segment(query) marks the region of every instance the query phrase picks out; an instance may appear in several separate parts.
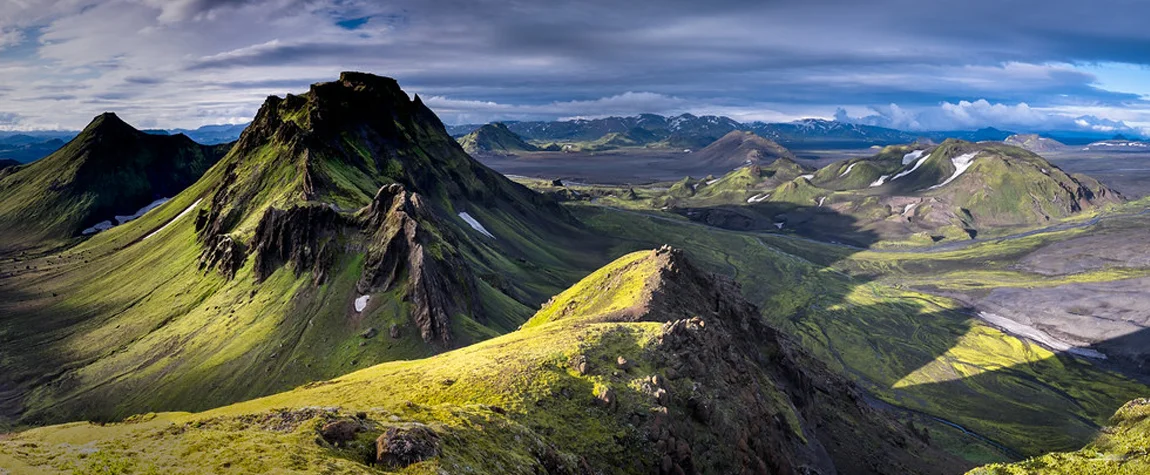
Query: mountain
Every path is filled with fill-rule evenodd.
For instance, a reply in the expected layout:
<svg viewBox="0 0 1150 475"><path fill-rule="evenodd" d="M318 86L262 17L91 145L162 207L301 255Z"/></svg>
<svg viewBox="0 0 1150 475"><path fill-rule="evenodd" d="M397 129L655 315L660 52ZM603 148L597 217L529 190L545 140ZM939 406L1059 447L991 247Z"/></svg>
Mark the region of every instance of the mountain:
<svg viewBox="0 0 1150 475"><path fill-rule="evenodd" d="M522 138L509 130L505 124L497 122L485 125L458 140L465 151L473 155L479 154L498 155L511 154L522 152L535 151L539 148L525 142Z"/></svg>
<svg viewBox="0 0 1150 475"><path fill-rule="evenodd" d="M725 172L745 165L766 165L773 162L778 158L797 159L790 151L771 140L765 139L752 132L740 131L732 131L704 148L695 152L686 158L699 168L714 171Z"/></svg>
<svg viewBox="0 0 1150 475"><path fill-rule="evenodd" d="M207 125L194 129L172 129L165 131L171 135L175 135L182 134L186 135L195 141L202 144L223 144L236 141L249 124L224 124L220 125Z"/></svg>
<svg viewBox="0 0 1150 475"><path fill-rule="evenodd" d="M675 148L702 148L726 134L741 127L739 123L729 118L716 116L695 116L688 113L673 117L665 117L653 114L643 114L630 117L610 117L598 119L579 119L563 121L506 122L508 129L524 139L539 142L558 142L562 143L608 141L613 137L625 137L628 144L620 146L646 145ZM452 127L453 135L461 135L475 130L480 126L464 125Z"/></svg>
<svg viewBox="0 0 1150 475"><path fill-rule="evenodd" d="M1121 195L1089 176L1068 174L1038 155L1021 148L993 142L974 143L950 139L939 145L888 146L872 157L843 160L814 171L805 171L796 165L768 179L754 167L741 168L717 179L694 185L690 194L666 192L666 198L656 203L674 208L692 219L721 227L740 229L781 229L843 241L850 235L876 235L884 239L902 240L914 235L927 236L934 240L972 238L985 231L1046 224L1089 210L1096 210L1125 201Z"/></svg>
<svg viewBox="0 0 1150 475"><path fill-rule="evenodd" d="M873 407L861 390L798 348L797 344L764 323L757 309L743 298L736 283L699 269L682 251L666 248L627 254L551 299L519 331L428 359L381 364L332 380L198 414L174 413L149 414L102 427L72 424L9 435L0 447L0 463L21 470L56 471L52 464L74 445L100 447L100 453L75 461L76 466L98 468L108 459L137 471L200 472L222 467L237 471L373 473L380 468L425 473L838 473L850 474L943 473L969 465L930 445L928 435Z"/></svg>
<svg viewBox="0 0 1150 475"><path fill-rule="evenodd" d="M66 142L55 138L44 141L25 142L19 138L28 136L17 136L15 140L8 143L0 144L0 160L10 160L22 163L29 163L40 159L60 149Z"/></svg>
<svg viewBox="0 0 1150 475"><path fill-rule="evenodd" d="M855 146L879 144L904 143L914 141L919 135L888 128L816 119L805 119L789 123L772 123L754 122L744 125L746 129L773 140L790 145L813 144L838 144L842 146Z"/></svg>
<svg viewBox="0 0 1150 475"><path fill-rule="evenodd" d="M1039 136L1038 134L1016 134L1008 137L1003 141L1005 144L1019 147L1035 153L1039 153L1063 150L1067 146L1056 140Z"/></svg>
<svg viewBox="0 0 1150 475"><path fill-rule="evenodd" d="M185 136L154 136L136 130L113 114L107 113L97 117L76 137L55 153L0 178L0 252L60 244L133 217L158 200L171 198L195 181L223 155L222 148L201 146Z"/></svg>
<svg viewBox="0 0 1150 475"><path fill-rule="evenodd" d="M77 247L44 256L24 256L0 264L0 314L5 315L0 345L6 349L0 379L0 423L37 424L85 418L104 420L154 410L200 410L281 391L387 361L424 357L513 331L545 299L602 260L603 239L590 235L557 203L507 179L470 158L417 96L413 101L392 79L359 73L343 73L337 81L315 84L305 94L269 97L235 146L194 184L138 219L98 234ZM143 135L141 141L189 139ZM100 131L113 120L107 115L92 128ZM76 143L89 141L87 131Z"/></svg>

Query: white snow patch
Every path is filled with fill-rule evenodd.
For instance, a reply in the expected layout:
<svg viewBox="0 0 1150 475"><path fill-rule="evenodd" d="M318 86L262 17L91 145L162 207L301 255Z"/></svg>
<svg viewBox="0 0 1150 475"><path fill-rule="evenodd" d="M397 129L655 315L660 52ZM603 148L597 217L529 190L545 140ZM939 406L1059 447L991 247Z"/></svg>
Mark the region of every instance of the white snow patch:
<svg viewBox="0 0 1150 475"><path fill-rule="evenodd" d="M721 178L715 178L717 179L708 180L706 183L706 185L711 185L721 180Z"/></svg>
<svg viewBox="0 0 1150 475"><path fill-rule="evenodd" d="M889 177L890 179L890 175L881 175L876 181L869 185L869 187L875 187L882 186L886 182Z"/></svg>
<svg viewBox="0 0 1150 475"><path fill-rule="evenodd" d="M115 226L124 224L133 220L137 219L153 209L155 209L169 200L169 198L162 198L147 205L131 215L122 216L120 215L114 216L115 224L110 220L103 221L93 226L82 231L82 235L88 235L108 230Z"/></svg>
<svg viewBox="0 0 1150 475"><path fill-rule="evenodd" d="M467 212L460 212L459 215L461 219L462 219L475 230L489 237L494 239L496 237L492 234L481 224Z"/></svg>
<svg viewBox="0 0 1150 475"><path fill-rule="evenodd" d="M124 216L114 216L118 224L123 224L132 220L137 219L152 210L169 201L169 198L161 198L142 208L132 215Z"/></svg>
<svg viewBox="0 0 1150 475"><path fill-rule="evenodd" d="M904 171L897 174L892 177L889 181L893 181L897 179L908 175L912 173L918 169L927 159L929 159L930 155L920 157L913 167L909 170Z"/></svg>
<svg viewBox="0 0 1150 475"><path fill-rule="evenodd" d="M859 162L855 162L855 163L850 164L846 170L839 176L841 178L845 176L851 172L852 170Z"/></svg>
<svg viewBox="0 0 1150 475"><path fill-rule="evenodd" d="M768 193L764 194L759 194L748 198L747 203L758 203L766 200L771 195Z"/></svg>
<svg viewBox="0 0 1150 475"><path fill-rule="evenodd" d="M785 222L775 222L774 225L775 225L777 229L781 230L785 226Z"/></svg>
<svg viewBox="0 0 1150 475"><path fill-rule="evenodd" d="M370 299L370 295L362 295L356 299L354 303L356 312L358 313L362 312L366 308L368 303Z"/></svg>
<svg viewBox="0 0 1150 475"><path fill-rule="evenodd" d="M951 160L956 169L953 175L940 184L929 187L928 189L936 189L948 184L957 178L967 170L973 163L975 158L979 152L974 152L966 154L951 158Z"/></svg>
<svg viewBox="0 0 1150 475"><path fill-rule="evenodd" d="M820 197L818 201L818 207L822 207L826 199L825 195L824 197Z"/></svg>
<svg viewBox="0 0 1150 475"><path fill-rule="evenodd" d="M89 228L83 230L82 233L84 235L88 235L108 230L115 226L111 221L105 220Z"/></svg>
<svg viewBox="0 0 1150 475"><path fill-rule="evenodd" d="M807 174L805 175L801 175L800 178L805 178L803 179L809 180L813 179L815 175L813 174Z"/></svg>
<svg viewBox="0 0 1150 475"><path fill-rule="evenodd" d="M177 221L181 218L190 213L202 200L202 198L196 201L178 215L163 226L155 231L144 237L143 240L146 240L154 236L162 231Z"/></svg>
<svg viewBox="0 0 1150 475"><path fill-rule="evenodd" d="M904 166L909 164L921 158L921 157L925 152L925 150L917 150L904 155L902 162Z"/></svg>
<svg viewBox="0 0 1150 475"><path fill-rule="evenodd" d="M918 203L910 203L904 207L904 211L902 213L903 217L909 213L916 207Z"/></svg>

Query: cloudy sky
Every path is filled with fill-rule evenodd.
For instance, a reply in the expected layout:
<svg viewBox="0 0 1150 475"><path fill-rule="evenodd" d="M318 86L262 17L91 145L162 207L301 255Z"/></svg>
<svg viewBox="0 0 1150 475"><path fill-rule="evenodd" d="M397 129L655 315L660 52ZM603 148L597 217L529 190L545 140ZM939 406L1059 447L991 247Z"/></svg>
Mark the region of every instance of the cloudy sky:
<svg viewBox="0 0 1150 475"><path fill-rule="evenodd" d="M953 1L893 0L654 1L650 0L394 0L0 0L0 129L79 128L100 111L114 111L138 127L172 128L248 121L267 95L304 91L309 83L334 79L341 70L360 70L396 77L409 93L418 93L449 123L683 112L721 114L740 120L786 121L804 117L835 118L914 130L966 129L991 126L1021 131L1080 130L1150 133L1150 27L1150 2L1135 0L975 0Z"/></svg>

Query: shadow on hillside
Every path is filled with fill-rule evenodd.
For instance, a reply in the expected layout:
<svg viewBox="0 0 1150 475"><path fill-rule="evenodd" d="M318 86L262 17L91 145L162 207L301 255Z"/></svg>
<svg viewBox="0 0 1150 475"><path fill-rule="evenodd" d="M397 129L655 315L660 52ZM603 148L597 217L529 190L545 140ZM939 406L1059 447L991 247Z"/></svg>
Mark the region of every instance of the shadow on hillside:
<svg viewBox="0 0 1150 475"><path fill-rule="evenodd" d="M1067 353L1038 359L1033 352L1018 349L999 334L977 322L973 308L943 308L935 297L874 285L868 277L843 275L831 266L879 240L873 233L859 228L854 218L821 207L765 204L748 207L729 206L684 210L691 221L630 211L585 209L584 220L609 233L627 239L621 252L668 244L681 248L707 269L736 278L748 299L759 306L765 318L833 368L852 377L875 396L903 412L909 412L957 429L956 435L995 448L1004 459L1054 450L1076 448L1090 441L1111 413L1146 387L1108 373ZM1147 333L1126 338L1150 339Z"/></svg>

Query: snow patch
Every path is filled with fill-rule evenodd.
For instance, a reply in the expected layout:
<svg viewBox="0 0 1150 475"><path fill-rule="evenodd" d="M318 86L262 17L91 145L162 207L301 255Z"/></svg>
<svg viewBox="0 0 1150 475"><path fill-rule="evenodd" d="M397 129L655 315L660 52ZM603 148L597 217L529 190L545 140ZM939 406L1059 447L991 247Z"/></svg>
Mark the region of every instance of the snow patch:
<svg viewBox="0 0 1150 475"><path fill-rule="evenodd" d="M777 229L781 230L785 226L785 222L775 222L774 225L775 225Z"/></svg>
<svg viewBox="0 0 1150 475"><path fill-rule="evenodd" d="M356 313L362 313L366 308L368 303L370 299L370 295L362 295L355 300L354 304Z"/></svg>
<svg viewBox="0 0 1150 475"><path fill-rule="evenodd" d="M492 234L481 224L467 212L460 212L459 217L464 220L467 224L475 230L493 239L496 237Z"/></svg>
<svg viewBox="0 0 1150 475"><path fill-rule="evenodd" d="M902 164L905 166L921 158L925 151L926 150L918 150L905 154L902 160Z"/></svg>
<svg viewBox="0 0 1150 475"><path fill-rule="evenodd" d="M711 185L721 180L721 178L717 178L715 179L714 179L706 181L706 185Z"/></svg>
<svg viewBox="0 0 1150 475"><path fill-rule="evenodd" d="M912 173L918 169L927 159L929 159L930 155L926 155L918 159L918 160L911 169L899 173L893 176L889 181L893 181L897 179L908 175Z"/></svg>
<svg viewBox="0 0 1150 475"><path fill-rule="evenodd" d="M818 207L822 207L826 199L825 195L824 197L820 197L818 201Z"/></svg>
<svg viewBox="0 0 1150 475"><path fill-rule="evenodd" d="M191 212L202 200L202 198L196 201L178 215L163 226L144 237L143 240L146 240L154 236L162 231L183 217Z"/></svg>
<svg viewBox="0 0 1150 475"><path fill-rule="evenodd" d="M82 231L82 235L88 235L108 230L115 226L111 221L105 220L93 226Z"/></svg>
<svg viewBox="0 0 1150 475"><path fill-rule="evenodd" d="M954 156L951 160L956 170L952 176L940 184L929 187L928 189L936 189L948 184L957 178L970 168L979 152L973 152L955 157Z"/></svg>
<svg viewBox="0 0 1150 475"><path fill-rule="evenodd" d="M917 205L919 203L910 203L904 207L902 214L904 216L911 212Z"/></svg>
<svg viewBox="0 0 1150 475"><path fill-rule="evenodd" d="M123 224L132 220L137 219L152 210L169 201L169 198L161 198L142 208L132 215L124 216L114 216L118 224Z"/></svg>
<svg viewBox="0 0 1150 475"><path fill-rule="evenodd" d="M771 195L768 193L762 194L755 195L747 199L747 203L758 203L766 200Z"/></svg>
<svg viewBox="0 0 1150 475"><path fill-rule="evenodd" d="M114 216L115 224L110 220L106 220L82 231L82 235L89 235L108 230L115 226L124 224L133 220L137 219L152 210L169 201L169 198L161 198L145 206L133 214L124 216L119 215Z"/></svg>
<svg viewBox="0 0 1150 475"><path fill-rule="evenodd" d="M881 175L876 181L869 185L869 187L876 187L881 186L886 183L887 179L890 178L890 175Z"/></svg>
<svg viewBox="0 0 1150 475"><path fill-rule="evenodd" d="M845 176L851 172L852 170L859 162L855 162L855 163L850 164L846 170L841 174L840 173L839 178L841 178Z"/></svg>
<svg viewBox="0 0 1150 475"><path fill-rule="evenodd" d="M813 174L807 174L806 175L802 175L799 177L807 180L810 180L814 178L815 175Z"/></svg>

